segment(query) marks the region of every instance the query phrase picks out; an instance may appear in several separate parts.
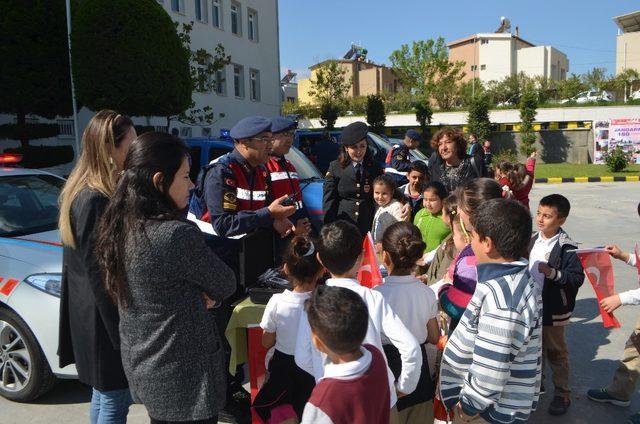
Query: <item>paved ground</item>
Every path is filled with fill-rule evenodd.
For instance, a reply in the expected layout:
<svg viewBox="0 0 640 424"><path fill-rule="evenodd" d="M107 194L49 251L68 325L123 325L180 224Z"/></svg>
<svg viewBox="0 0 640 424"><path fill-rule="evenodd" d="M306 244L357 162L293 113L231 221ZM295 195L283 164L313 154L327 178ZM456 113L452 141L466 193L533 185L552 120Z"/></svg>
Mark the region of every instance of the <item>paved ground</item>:
<svg viewBox="0 0 640 424"><path fill-rule="evenodd" d="M585 395L587 388L605 386L610 380L625 342L640 310L636 307L621 308L616 314L624 328L608 331L602 326L592 288L586 281L579 294L573 321L568 330L571 359L571 373L573 389L573 405L567 416L556 418L548 415L545 410L552 396L550 392L542 397L540 407L530 422L538 424L547 423L624 423L629 414L640 409L640 397L637 391L633 397L631 407L625 408L597 404L588 400ZM572 203L571 215L565 227L574 240L582 242L584 247L600 246L610 241L618 243L624 249L632 249L636 240L640 240L640 220L635 210L640 199L640 183L610 183L606 184L577 184L537 185L532 194L532 207L544 195L557 192L566 195ZM76 381L64 381L49 394L32 404L19 404L0 399L0 424L24 423L37 424L43 423L87 423L90 391ZM637 279L632 268L615 262L616 283L619 291L637 287ZM148 422L144 408L136 404L130 411L129 422L135 424Z"/></svg>

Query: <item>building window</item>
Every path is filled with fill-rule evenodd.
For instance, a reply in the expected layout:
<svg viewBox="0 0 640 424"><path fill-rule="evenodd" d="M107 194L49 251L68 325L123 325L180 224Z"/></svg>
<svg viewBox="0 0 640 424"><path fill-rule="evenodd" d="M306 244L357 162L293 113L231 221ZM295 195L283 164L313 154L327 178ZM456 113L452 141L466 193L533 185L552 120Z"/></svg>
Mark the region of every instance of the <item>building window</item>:
<svg viewBox="0 0 640 424"><path fill-rule="evenodd" d="M250 99L253 101L260 101L260 74L258 70L250 69Z"/></svg>
<svg viewBox="0 0 640 424"><path fill-rule="evenodd" d="M242 34L242 21L240 4L233 1L230 8L231 10L231 29L232 33L241 36Z"/></svg>
<svg viewBox="0 0 640 424"><path fill-rule="evenodd" d="M171 10L176 13L185 14L185 4L184 0L171 0Z"/></svg>
<svg viewBox="0 0 640 424"><path fill-rule="evenodd" d="M480 67L481 70L486 70L486 65L481 65L481 69Z"/></svg>
<svg viewBox="0 0 640 424"><path fill-rule="evenodd" d="M243 66L239 65L233 65L234 75L234 94L236 98L245 98L244 87L244 70Z"/></svg>
<svg viewBox="0 0 640 424"><path fill-rule="evenodd" d="M180 134L179 132L180 137L191 137L192 135L192 128L190 127L180 127Z"/></svg>
<svg viewBox="0 0 640 424"><path fill-rule="evenodd" d="M208 21L208 0L195 0L195 12L196 20L197 20L203 23L207 23Z"/></svg>
<svg viewBox="0 0 640 424"><path fill-rule="evenodd" d="M487 39L481 39L481 43L482 45L490 43L489 42L489 40Z"/></svg>
<svg viewBox="0 0 640 424"><path fill-rule="evenodd" d="M471 65L471 71L476 71L478 70L478 66L476 65Z"/></svg>
<svg viewBox="0 0 640 424"><path fill-rule="evenodd" d="M256 11L249 8L247 13L248 19L248 37L250 41L258 42L258 15Z"/></svg>
<svg viewBox="0 0 640 424"><path fill-rule="evenodd" d="M215 76L215 92L219 95L226 95L226 83L225 72L224 67L223 69L217 70Z"/></svg>
<svg viewBox="0 0 640 424"><path fill-rule="evenodd" d="M221 0L212 0L212 20L213 26L217 28L222 29L222 9Z"/></svg>
<svg viewBox="0 0 640 424"><path fill-rule="evenodd" d="M287 97L286 100L289 103L295 103L296 100L295 97Z"/></svg>

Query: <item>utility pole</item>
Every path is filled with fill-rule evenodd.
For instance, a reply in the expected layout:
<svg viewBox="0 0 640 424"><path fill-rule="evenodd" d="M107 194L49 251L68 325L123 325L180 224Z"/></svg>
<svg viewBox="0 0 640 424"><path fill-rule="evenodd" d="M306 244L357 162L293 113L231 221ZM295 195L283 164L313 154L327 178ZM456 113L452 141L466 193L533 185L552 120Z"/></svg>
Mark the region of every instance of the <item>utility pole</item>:
<svg viewBox="0 0 640 424"><path fill-rule="evenodd" d="M80 154L80 147L78 123L77 112L77 104L75 94L75 90L73 78L72 67L71 42L71 11L70 0L66 0L66 15L67 21L68 43L69 68L70 72L71 92L72 96L73 115L76 153L75 158L77 160Z"/></svg>

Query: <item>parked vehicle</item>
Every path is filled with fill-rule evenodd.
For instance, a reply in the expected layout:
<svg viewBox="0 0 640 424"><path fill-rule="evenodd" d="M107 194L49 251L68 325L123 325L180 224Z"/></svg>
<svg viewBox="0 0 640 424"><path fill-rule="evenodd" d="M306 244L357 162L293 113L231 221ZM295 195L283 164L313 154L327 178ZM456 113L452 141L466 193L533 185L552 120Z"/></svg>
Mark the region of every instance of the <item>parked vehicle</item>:
<svg viewBox="0 0 640 424"><path fill-rule="evenodd" d="M320 229L322 225L324 215L322 207L322 192L323 178L313 163L301 152L297 148L293 147L285 157L296 167L299 178L302 191L303 201L311 220L312 224L316 230ZM233 142L229 139L217 139L201 137L183 139L189 148L192 159L192 163L190 175L192 180L195 182L201 169L210 163L233 149Z"/></svg>
<svg viewBox="0 0 640 424"><path fill-rule="evenodd" d="M569 99L565 99L560 102L562 104L566 104L572 102L576 103L581 104L592 102L609 102L613 101L613 95L606 91L599 92L597 91L585 91Z"/></svg>
<svg viewBox="0 0 640 424"><path fill-rule="evenodd" d="M58 197L66 180L52 174L36 170L7 167L7 163L15 164L19 160L9 155L0 155L0 181L0 395L8 399L18 401L31 401L47 392L59 378L77 378L76 368L72 365L59 369L57 357L59 304L62 273L62 250L58 230Z"/></svg>
<svg viewBox="0 0 640 424"><path fill-rule="evenodd" d="M637 90L630 95L629 99L632 100L640 100L640 90Z"/></svg>

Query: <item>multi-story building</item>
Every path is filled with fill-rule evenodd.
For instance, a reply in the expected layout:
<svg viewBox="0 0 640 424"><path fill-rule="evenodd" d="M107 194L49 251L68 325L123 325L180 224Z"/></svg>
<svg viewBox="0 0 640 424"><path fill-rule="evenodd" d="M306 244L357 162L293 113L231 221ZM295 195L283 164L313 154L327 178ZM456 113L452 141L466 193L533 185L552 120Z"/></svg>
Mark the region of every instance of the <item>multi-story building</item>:
<svg viewBox="0 0 640 424"><path fill-rule="evenodd" d="M634 69L640 73L640 11L630 13L612 18L619 28L617 37L616 48L616 75L627 69Z"/></svg>
<svg viewBox="0 0 640 424"><path fill-rule="evenodd" d="M555 80L564 80L569 70L569 62L567 56L560 51L550 46L536 46L520 37L518 29L516 29L516 34L506 33L478 33L452 42L447 45L449 49L449 60L453 62L458 61L465 62L463 83L477 77L484 82L501 80L515 74L523 73L531 77L540 76Z"/></svg>
<svg viewBox="0 0 640 424"><path fill-rule="evenodd" d="M369 60L361 58L357 59L343 59L335 60L341 68L345 70L345 79L351 82L347 95L349 97L364 96L374 94L380 94L384 92L397 92L400 86L399 81L390 68L386 66L376 64ZM311 87L311 81L315 79L316 73L318 69L327 64L331 60L327 60L316 64L310 67L311 75L309 79L302 79L298 81L298 99L300 103L313 103L314 99L308 94Z"/></svg>

